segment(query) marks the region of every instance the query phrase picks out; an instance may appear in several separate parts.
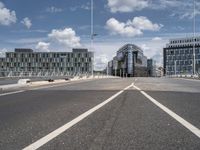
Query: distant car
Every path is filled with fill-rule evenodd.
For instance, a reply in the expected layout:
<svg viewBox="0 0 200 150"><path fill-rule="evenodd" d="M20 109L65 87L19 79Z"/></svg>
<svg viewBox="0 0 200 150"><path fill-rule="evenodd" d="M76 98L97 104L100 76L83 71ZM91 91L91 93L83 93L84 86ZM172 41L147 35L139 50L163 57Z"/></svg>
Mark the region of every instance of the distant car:
<svg viewBox="0 0 200 150"><path fill-rule="evenodd" d="M54 80L53 79L49 79L46 81L50 82L54 82Z"/></svg>

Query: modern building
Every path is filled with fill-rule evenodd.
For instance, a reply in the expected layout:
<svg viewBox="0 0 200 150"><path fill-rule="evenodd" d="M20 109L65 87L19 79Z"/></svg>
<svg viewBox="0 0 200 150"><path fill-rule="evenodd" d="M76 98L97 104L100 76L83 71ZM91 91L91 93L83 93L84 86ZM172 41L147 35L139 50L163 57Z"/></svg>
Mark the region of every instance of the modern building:
<svg viewBox="0 0 200 150"><path fill-rule="evenodd" d="M86 49L73 49L72 52L35 52L31 49L23 49L19 48L21 49L15 49L15 51L13 52L6 52L5 56L4 58L0 58L0 76L7 76L11 75L13 76L28 75L39 76L63 74L73 75L78 74L90 74L92 73L93 65L93 59L94 55L93 52L90 52Z"/></svg>
<svg viewBox="0 0 200 150"><path fill-rule="evenodd" d="M144 56L142 49L137 46L133 44L126 44L117 51L117 55L113 58L113 60L108 63L108 72L112 75L124 77L126 76L130 77L137 76L147 76L147 58L148 57Z"/></svg>
<svg viewBox="0 0 200 150"><path fill-rule="evenodd" d="M194 60L193 49L195 44L195 61L196 59L195 66L196 70L195 71L196 73L200 73L200 37L194 37L196 38L190 37L192 38L183 38L171 39L169 42L163 50L163 57L164 63L163 61L164 67L164 74L167 75L189 74L193 74L193 65Z"/></svg>
<svg viewBox="0 0 200 150"><path fill-rule="evenodd" d="M156 61L152 59L148 59L147 61L147 65L148 75L150 77L156 77L157 75L157 70Z"/></svg>

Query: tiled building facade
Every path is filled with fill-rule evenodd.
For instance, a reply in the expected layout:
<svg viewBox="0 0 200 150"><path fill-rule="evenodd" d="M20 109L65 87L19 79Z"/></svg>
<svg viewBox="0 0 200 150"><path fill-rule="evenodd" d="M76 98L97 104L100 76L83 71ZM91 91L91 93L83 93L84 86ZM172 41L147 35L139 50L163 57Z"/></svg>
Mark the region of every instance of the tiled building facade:
<svg viewBox="0 0 200 150"><path fill-rule="evenodd" d="M93 69L93 56L94 58L93 52L88 52L88 50L86 49L75 49L74 48L72 52L35 52L31 49L15 49L15 51L13 52L6 52L6 54L5 58L0 58L0 76L8 76L11 72L13 76L18 76L21 74L44 75L48 75L60 73L67 74L65 73L72 74L91 74Z"/></svg>
<svg viewBox="0 0 200 150"><path fill-rule="evenodd" d="M194 47L194 42L195 44L195 61L196 59L195 66L196 70L195 71L196 73L200 73L200 37L195 37L197 38L187 38L171 39L167 45L166 48L163 49L164 71L165 75L185 74L193 74L193 63L194 57L193 53Z"/></svg>

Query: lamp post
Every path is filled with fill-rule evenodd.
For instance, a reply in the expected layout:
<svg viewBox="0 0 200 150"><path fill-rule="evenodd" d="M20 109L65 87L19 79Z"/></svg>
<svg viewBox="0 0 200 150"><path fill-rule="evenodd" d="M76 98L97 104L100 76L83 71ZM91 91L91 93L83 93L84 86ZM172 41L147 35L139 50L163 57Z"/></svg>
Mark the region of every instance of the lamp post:
<svg viewBox="0 0 200 150"><path fill-rule="evenodd" d="M196 65L195 50L195 44L196 44L195 40L196 32L195 34L196 30L196 17L195 19L196 13L196 7L195 0L194 1L193 6L194 4L194 9L193 16L194 14L193 18L194 16L193 23L193 75L197 74L196 73Z"/></svg>
<svg viewBox="0 0 200 150"><path fill-rule="evenodd" d="M175 67L174 65L175 69L175 77L176 75L177 68L176 70L177 63L177 60L175 60Z"/></svg>
<svg viewBox="0 0 200 150"><path fill-rule="evenodd" d="M91 32L90 36L91 44L91 51L93 48L93 0L91 0ZM93 55L92 66L92 77L94 74L94 57Z"/></svg>
<svg viewBox="0 0 200 150"><path fill-rule="evenodd" d="M91 0L91 31L90 35L91 45L91 50L93 50L94 42L94 37L98 35L99 34L94 33L94 6L93 8L94 4L93 0ZM95 60L93 55L92 71L92 77L94 74L94 60Z"/></svg>

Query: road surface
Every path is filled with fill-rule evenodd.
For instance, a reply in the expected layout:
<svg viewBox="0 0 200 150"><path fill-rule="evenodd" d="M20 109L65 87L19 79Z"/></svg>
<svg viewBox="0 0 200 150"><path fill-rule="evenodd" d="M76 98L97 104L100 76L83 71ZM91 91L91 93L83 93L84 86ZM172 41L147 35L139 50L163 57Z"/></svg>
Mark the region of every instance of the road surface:
<svg viewBox="0 0 200 150"><path fill-rule="evenodd" d="M126 79L102 79L57 85L53 87L31 90L29 89L22 92L5 95L0 96L0 149L4 150L29 149L54 150L123 150L158 150L167 149L174 150L178 149L183 150L200 150L200 81L180 79L156 78L128 78Z"/></svg>

